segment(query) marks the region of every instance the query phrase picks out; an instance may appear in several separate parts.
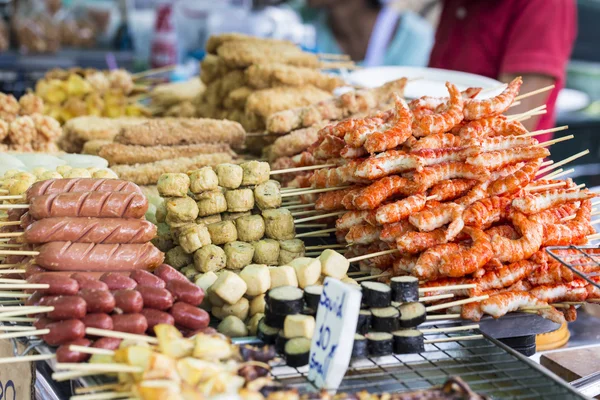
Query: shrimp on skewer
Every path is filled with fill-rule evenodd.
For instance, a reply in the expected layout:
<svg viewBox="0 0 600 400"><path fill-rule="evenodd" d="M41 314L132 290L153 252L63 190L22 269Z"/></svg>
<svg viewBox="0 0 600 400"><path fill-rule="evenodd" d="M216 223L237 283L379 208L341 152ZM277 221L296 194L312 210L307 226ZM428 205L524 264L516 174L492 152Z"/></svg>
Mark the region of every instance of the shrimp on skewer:
<svg viewBox="0 0 600 400"><path fill-rule="evenodd" d="M490 169L498 169L517 162L547 157L551 154L548 149L541 147L528 147L526 148L511 148L503 150L492 151L478 154L478 155L468 158L465 162L471 165L483 167Z"/></svg>
<svg viewBox="0 0 600 400"><path fill-rule="evenodd" d="M387 199L397 194L408 195L421 191L420 187L410 180L405 178L394 175L382 178L364 189L357 196L353 198L353 205L360 210L368 210L373 209L381 204Z"/></svg>
<svg viewBox="0 0 600 400"><path fill-rule="evenodd" d="M594 232L594 229L590 223L591 211L591 200L584 200L577 211L574 219L563 224L559 223L553 223L544 225L544 235L543 246L561 246L585 244L587 235Z"/></svg>
<svg viewBox="0 0 600 400"><path fill-rule="evenodd" d="M371 154L395 148L405 142L412 134L412 114L406 103L398 94L394 93L395 109L395 115L393 118L393 124L388 130L375 132L366 138L364 145L365 149Z"/></svg>
<svg viewBox="0 0 600 400"><path fill-rule="evenodd" d="M358 225L363 223L367 217L370 211L349 211L336 220L336 229L340 230L343 229L349 229L353 226Z"/></svg>
<svg viewBox="0 0 600 400"><path fill-rule="evenodd" d="M332 135L339 138L344 138L345 135L367 125L372 125L381 124L391 116L391 111L380 113L373 116L365 118L349 118L323 128L319 132L319 137L324 137L328 135Z"/></svg>
<svg viewBox="0 0 600 400"><path fill-rule="evenodd" d="M460 92L456 86L448 82L445 84L450 94L450 98L447 109L444 112L436 114L426 115L414 122L413 130L415 136L427 136L433 134L446 132L450 130L464 119L463 110L464 102Z"/></svg>
<svg viewBox="0 0 600 400"><path fill-rule="evenodd" d="M410 146L411 152L426 149L432 149L452 147L459 147L463 145L463 140L459 137L452 134L446 133L438 133L423 137L418 140Z"/></svg>
<svg viewBox="0 0 600 400"><path fill-rule="evenodd" d="M511 220L513 224L520 232L522 236L518 239L512 240L496 235L491 239L494 256L503 262L515 262L519 260L527 259L540 249L543 241L543 225L529 220L524 214L517 212L513 212Z"/></svg>
<svg viewBox="0 0 600 400"><path fill-rule="evenodd" d="M409 222L421 231L426 232L439 228L459 218L462 218L463 207L454 203L442 203L437 206L426 209L416 213L410 213ZM462 226L458 231L462 230ZM456 236L458 232L457 233L452 236Z"/></svg>
<svg viewBox="0 0 600 400"><path fill-rule="evenodd" d="M471 247L459 252L449 254L443 257L439 269L441 275L453 277L461 277L474 272L485 265L488 261L494 257L492 247L489 236L482 230L470 227L465 227L462 231L471 237L472 243Z"/></svg>
<svg viewBox="0 0 600 400"><path fill-rule="evenodd" d="M382 228L366 224L362 224L360 225L355 225L350 228L348 233L345 238L346 242L350 244L369 244L378 241Z"/></svg>
<svg viewBox="0 0 600 400"><path fill-rule="evenodd" d="M331 135L326 135L323 139L318 146L311 151L314 157L318 159L326 160L339 157L341 150L345 147L345 142L341 138Z"/></svg>
<svg viewBox="0 0 600 400"><path fill-rule="evenodd" d="M508 176L523 168L526 164L523 162L517 162L519 163L512 164L500 169L493 171L490 172L490 179L492 182L497 180Z"/></svg>
<svg viewBox="0 0 600 400"><path fill-rule="evenodd" d="M486 151L485 152L511 149L521 147L527 147L536 145L539 142L534 138L530 137L511 136L507 137L489 137L473 139L469 140L468 142L470 146L474 146Z"/></svg>
<svg viewBox="0 0 600 400"><path fill-rule="evenodd" d="M394 223L388 224L383 225L383 228L380 234L380 240L389 243L395 243L398 238L409 232L414 232L415 230L414 226L407 221L409 220L403 220Z"/></svg>
<svg viewBox="0 0 600 400"><path fill-rule="evenodd" d="M345 208L342 204L342 200L346 195L360 191L362 188L358 186L325 193L321 193L315 203L315 209L318 210L329 211L342 210Z"/></svg>
<svg viewBox="0 0 600 400"><path fill-rule="evenodd" d="M483 313L488 314L495 318L498 318L510 312L516 311L530 307L536 307L537 313L543 317L560 324L564 323L565 319L562 313L552 307L546 302L538 299L529 293L523 292L507 292L496 294L481 302L481 309Z"/></svg>
<svg viewBox="0 0 600 400"><path fill-rule="evenodd" d="M455 243L446 243L429 248L420 255L412 271L412 274L420 279L436 279L440 277L439 268L442 258L447 255L452 253L459 252L463 249L461 246Z"/></svg>
<svg viewBox="0 0 600 400"><path fill-rule="evenodd" d="M512 207L525 214L536 214L556 206L562 203L586 200L590 199L596 196L596 195L588 190L576 191L565 189L554 189L541 193L531 194L527 194L521 197L512 200Z"/></svg>
<svg viewBox="0 0 600 400"><path fill-rule="evenodd" d="M368 154L367 150L362 147L358 148L348 147L350 146L345 145L339 154L342 158L348 159L352 159L359 158L369 155Z"/></svg>
<svg viewBox="0 0 600 400"><path fill-rule="evenodd" d="M425 285L428 288L450 286L465 284L471 283L467 279L463 278L439 278L439 279L427 281ZM428 296L432 295L452 293L456 296L460 296L469 297L469 289L455 289L453 288L448 290L443 290L427 291L421 294L424 296ZM446 246L445 244L440 246Z"/></svg>
<svg viewBox="0 0 600 400"><path fill-rule="evenodd" d="M480 153L481 150L477 147L460 147L456 148L425 149L410 152L422 159L422 164L428 166L448 162L463 162L469 158L475 156Z"/></svg>
<svg viewBox="0 0 600 400"><path fill-rule="evenodd" d="M472 99L465 102L463 113L465 119L469 121L474 120L479 120L483 118L499 115L508 109L513 102L519 91L522 81L522 77L518 77L509 83L506 89L502 93L495 97L489 99L477 100Z"/></svg>
<svg viewBox="0 0 600 400"><path fill-rule="evenodd" d="M377 132L383 132L393 127L396 121L395 116L395 110L388 110L390 111L382 112L375 116L363 119L363 123L358 125L356 128L345 133L344 140L348 146L358 148L362 147L369 136Z"/></svg>
<svg viewBox="0 0 600 400"><path fill-rule="evenodd" d="M312 187L319 188L323 188L343 186L348 183L369 183L369 181L365 179L355 177L355 171L362 161L360 160L353 160L342 166L325 169L320 169L314 172L314 173L310 180Z"/></svg>
<svg viewBox="0 0 600 400"><path fill-rule="evenodd" d="M446 163L443 163L424 168L420 173L415 174L414 181L425 190L433 186L437 183L441 181L456 178L461 178L474 179L481 182L487 181L490 175L488 171L484 168L470 165L459 162L450 162Z"/></svg>
<svg viewBox="0 0 600 400"><path fill-rule="evenodd" d="M465 207L470 205L479 200L486 198L488 195L488 187L490 183L489 181L483 181L485 182L480 182L475 185L472 189L468 191L468 193L461 197L455 200L455 203L465 206Z"/></svg>
<svg viewBox="0 0 600 400"><path fill-rule="evenodd" d="M490 290L508 287L521 280L527 277L539 267L538 264L528 260L523 260L503 266L498 269L488 271L480 278L473 282L477 283L477 287L471 290L470 296L476 296L483 292Z"/></svg>
<svg viewBox="0 0 600 400"><path fill-rule="evenodd" d="M408 232L396 239L396 247L402 252L410 254L415 254L426 250L437 245L443 244L447 242L445 229L439 228L430 232Z"/></svg>
<svg viewBox="0 0 600 400"><path fill-rule="evenodd" d="M527 163L520 169L509 175L500 178L494 181L488 186L488 195L500 195L508 193L513 193L518 191L522 188L526 186L532 181L540 167L543 159L539 159L530 161Z"/></svg>
<svg viewBox="0 0 600 400"><path fill-rule="evenodd" d="M425 194L417 194L395 202L381 206L377 209L375 217L379 224L388 224L400 221L406 219L412 214L421 210L425 207L427 201Z"/></svg>
<svg viewBox="0 0 600 400"><path fill-rule="evenodd" d="M390 150L373 157L368 158L358 166L355 172L356 177L368 179L377 179L389 175L407 171L415 169L420 170L423 164L422 159L417 156L409 154L396 150Z"/></svg>
<svg viewBox="0 0 600 400"><path fill-rule="evenodd" d="M392 265L392 272L393 276L413 275L411 274L417 261L417 256L411 255L404 255L395 258Z"/></svg>
<svg viewBox="0 0 600 400"><path fill-rule="evenodd" d="M492 224L508 217L510 204L511 200L505 197L494 196L473 202L466 210L463 215L465 223L470 226L482 227L486 227Z"/></svg>
<svg viewBox="0 0 600 400"><path fill-rule="evenodd" d="M527 133L527 129L518 121L507 121L506 117L502 115L496 115L498 116L488 117L471 121L470 121L458 130L457 135L464 139L469 139L486 137L507 136L517 136Z"/></svg>
<svg viewBox="0 0 600 400"><path fill-rule="evenodd" d="M440 201L453 200L459 197L463 196L472 188L477 184L477 181L472 179L456 178L458 179L451 179L442 181L433 186L430 191L430 195L437 196L437 200Z"/></svg>
<svg viewBox="0 0 600 400"><path fill-rule="evenodd" d="M489 237L493 237L494 235L498 235L502 237L514 240L519 239L520 235L514 228L513 226L509 225L499 225L488 229L484 231Z"/></svg>
<svg viewBox="0 0 600 400"><path fill-rule="evenodd" d="M586 287L586 282L580 279L567 283L552 285L545 285L537 286L530 290L529 293L538 299L550 303L566 301L574 302L585 301L588 295Z"/></svg>

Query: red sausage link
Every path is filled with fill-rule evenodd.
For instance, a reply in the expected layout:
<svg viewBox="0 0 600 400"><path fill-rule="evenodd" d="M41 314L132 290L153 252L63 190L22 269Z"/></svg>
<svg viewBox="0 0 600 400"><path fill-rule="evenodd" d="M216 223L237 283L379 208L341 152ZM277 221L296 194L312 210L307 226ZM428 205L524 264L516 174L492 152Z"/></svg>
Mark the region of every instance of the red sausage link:
<svg viewBox="0 0 600 400"><path fill-rule="evenodd" d="M108 285L97 278L93 278L82 273L75 273L71 275L71 278L77 281L81 290L85 289L98 290L109 290Z"/></svg>
<svg viewBox="0 0 600 400"><path fill-rule="evenodd" d="M36 182L27 190L26 194L27 202L30 202L33 197L50 194L70 192L88 192L92 191L111 192L133 192L142 193L141 189L133 182L115 179L76 178L68 178L66 179L53 179Z"/></svg>
<svg viewBox="0 0 600 400"><path fill-rule="evenodd" d="M56 346L82 338L85 336L85 327L84 323L77 319L66 320L47 324L45 328L50 329L49 333L43 336L43 340L48 344L52 346Z"/></svg>
<svg viewBox="0 0 600 400"><path fill-rule="evenodd" d="M192 330L197 330L205 328L209 325L210 317L206 311L182 302L176 302L170 310L170 314L174 317L176 325Z"/></svg>
<svg viewBox="0 0 600 400"><path fill-rule="evenodd" d="M26 213L22 215L20 219L20 223L19 227L22 229L25 229L32 224L35 220L28 211Z"/></svg>
<svg viewBox="0 0 600 400"><path fill-rule="evenodd" d="M49 324L55 322L50 319L46 317L39 317L33 324L33 326L37 329L45 329L45 327Z"/></svg>
<svg viewBox="0 0 600 400"><path fill-rule="evenodd" d="M40 305L40 301L42 300L45 295L44 293L37 291L30 296L25 300L25 306L36 306Z"/></svg>
<svg viewBox="0 0 600 400"><path fill-rule="evenodd" d="M128 289L130 290L118 290L114 292L115 304L115 313L124 314L131 314L140 313L144 306L144 301L141 293L136 290Z"/></svg>
<svg viewBox="0 0 600 400"><path fill-rule="evenodd" d="M189 279L174 268L167 264L161 264L154 272L155 276L156 275L164 281L168 282L172 280L181 280L189 283Z"/></svg>
<svg viewBox="0 0 600 400"><path fill-rule="evenodd" d="M109 314L101 313L90 313L85 316L82 320L86 327L96 328L100 329L109 330L113 330L113 323L112 319Z"/></svg>
<svg viewBox="0 0 600 400"><path fill-rule="evenodd" d="M147 308L142 310L141 314L144 315L147 321L148 325L147 333L154 335L154 326L161 324L165 324L174 325L175 323L174 317L165 312L157 310Z"/></svg>
<svg viewBox="0 0 600 400"><path fill-rule="evenodd" d="M60 345L56 351L56 360L61 363L75 363L87 361L91 356L91 355L87 353L83 353L76 351L69 350L69 346L74 345L88 347L91 345L91 341L87 339L83 338Z"/></svg>
<svg viewBox="0 0 600 400"><path fill-rule="evenodd" d="M201 304L204 298L204 292L201 288L190 282L185 282L176 280L172 280L167 283L166 288L173 296L176 301L181 301L189 304L195 306L197 306Z"/></svg>
<svg viewBox="0 0 600 400"><path fill-rule="evenodd" d="M173 304L173 297L169 291L165 289L160 288L148 287L143 287L139 286L135 289L143 296L144 307L163 311L169 309Z"/></svg>
<svg viewBox="0 0 600 400"><path fill-rule="evenodd" d="M164 261L164 254L150 243L140 244L94 244L63 242L51 242L38 247L39 254L36 258L36 263L44 268L55 271L129 271L137 269L154 269Z"/></svg>
<svg viewBox="0 0 600 400"><path fill-rule="evenodd" d="M139 286L145 286L152 287L165 288L165 281L153 274L147 271L143 270L136 270L131 272L130 278L136 281Z"/></svg>
<svg viewBox="0 0 600 400"><path fill-rule="evenodd" d="M34 243L38 244L56 241L67 241L85 243L101 243L110 244L121 243L125 244L142 243L148 242L154 238L158 228L149 221L137 219L109 218L84 218L66 217L64 218L47 218L35 221L24 230L24 238L27 243Z"/></svg>
<svg viewBox="0 0 600 400"><path fill-rule="evenodd" d="M105 273L100 277L100 281L104 282L108 287L108 289L112 291L117 290L134 289L138 284L132 279L126 276L120 274L112 273Z"/></svg>
<svg viewBox="0 0 600 400"><path fill-rule="evenodd" d="M79 292L79 296L83 298L87 305L87 313L111 313L115 306L115 300L112 294L108 291L102 290L84 289Z"/></svg>
<svg viewBox="0 0 600 400"><path fill-rule="evenodd" d="M47 317L55 321L73 319L81 319L86 315L87 305L84 299L79 296L47 296L40 301L40 305L55 307L53 311L46 313Z"/></svg>
<svg viewBox="0 0 600 400"><path fill-rule="evenodd" d="M148 201L144 195L137 193L103 192L72 192L38 196L31 199L30 204L29 212L34 219L38 220L46 218L61 217L81 217L104 218L133 218L140 219L144 216L148 209Z"/></svg>
<svg viewBox="0 0 600 400"><path fill-rule="evenodd" d="M103 337L94 342L91 347L104 349L111 350L116 350L119 348L121 341L123 340L115 338Z"/></svg>
<svg viewBox="0 0 600 400"><path fill-rule="evenodd" d="M55 275L44 273L40 273L35 275L34 275L27 279L28 283L41 284L49 284L49 289L38 289L38 291L43 292L48 295L76 295L80 288L77 281L66 276Z"/></svg>
<svg viewBox="0 0 600 400"><path fill-rule="evenodd" d="M146 319L143 315L138 313L139 314L128 314L114 315L112 316L113 322L113 330L117 331L130 333L137 334L144 334L148 327L148 324Z"/></svg>
<svg viewBox="0 0 600 400"><path fill-rule="evenodd" d="M25 269L25 278L28 279L34 276L34 275L46 272L47 270L35 264L28 264Z"/></svg>

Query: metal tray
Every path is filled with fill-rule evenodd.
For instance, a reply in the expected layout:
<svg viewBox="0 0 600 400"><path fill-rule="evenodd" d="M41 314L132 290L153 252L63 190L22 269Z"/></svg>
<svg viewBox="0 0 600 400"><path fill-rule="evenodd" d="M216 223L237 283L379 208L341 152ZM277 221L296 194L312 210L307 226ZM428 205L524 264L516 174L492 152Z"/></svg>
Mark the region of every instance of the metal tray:
<svg viewBox="0 0 600 400"><path fill-rule="evenodd" d="M596 245L594 246L590 245L588 246L554 246L546 248L546 252L555 259L571 270L589 283L600 289L600 281L595 281L591 278L600 276L600 248ZM582 271L581 267L585 267L588 271Z"/></svg>

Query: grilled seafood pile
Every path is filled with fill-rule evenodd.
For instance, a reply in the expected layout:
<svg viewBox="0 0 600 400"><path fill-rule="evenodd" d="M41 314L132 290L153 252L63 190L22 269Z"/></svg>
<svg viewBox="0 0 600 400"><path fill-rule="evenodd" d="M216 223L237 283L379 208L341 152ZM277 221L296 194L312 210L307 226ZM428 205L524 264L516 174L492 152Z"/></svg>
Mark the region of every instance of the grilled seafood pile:
<svg viewBox="0 0 600 400"><path fill-rule="evenodd" d="M571 306L562 313L548 305L553 302L598 299L600 293L554 260L546 257L545 246L586 244L588 235L595 233L591 223L593 193L576 185L571 179L544 179L544 171L540 172L543 159L551 153L514 118L502 116L518 94L522 78L515 78L501 94L490 99L477 100L479 89L471 88L461 93L452 83L446 83L450 97L439 99L423 97L407 104L400 96L395 96L395 108L366 118L345 120L322 128L318 133L318 139L302 157L316 165L334 163L338 166L318 170L303 178L303 185L319 188L340 186L340 190L323 193L305 201L324 211L347 210L336 222L338 241L349 244L348 258L390 249L398 251L360 261L361 269L374 275L386 274L382 279L400 275L414 275L427 282L425 286L476 283L478 288L462 291L464 296L488 294L489 299L463 307L463 316L477 321L484 313L497 317L520 308L535 307L543 315L558 322L575 318L575 310Z"/></svg>

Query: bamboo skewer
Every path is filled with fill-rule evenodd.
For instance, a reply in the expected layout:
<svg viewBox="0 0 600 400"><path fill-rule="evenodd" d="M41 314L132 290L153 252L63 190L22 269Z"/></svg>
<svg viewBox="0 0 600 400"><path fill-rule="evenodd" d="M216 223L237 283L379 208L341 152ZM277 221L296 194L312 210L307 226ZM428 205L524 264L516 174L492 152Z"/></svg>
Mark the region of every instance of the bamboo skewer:
<svg viewBox="0 0 600 400"><path fill-rule="evenodd" d="M440 300L444 299L453 298L454 296L454 294L450 293L446 294L442 294L438 295L430 296L419 297L419 302L428 302Z"/></svg>
<svg viewBox="0 0 600 400"><path fill-rule="evenodd" d="M0 204L0 209L25 209L29 208L29 204Z"/></svg>
<svg viewBox="0 0 600 400"><path fill-rule="evenodd" d="M158 340L152 337L141 335L122 332L106 330L105 329L91 328L87 327L85 331L87 335L95 336L99 336L110 337L120 339L127 339L134 340L151 343L152 344L158 344Z"/></svg>
<svg viewBox="0 0 600 400"><path fill-rule="evenodd" d="M4 222L0 222L0 227L5 226L16 226L21 224L21 222L19 221L8 221Z"/></svg>
<svg viewBox="0 0 600 400"><path fill-rule="evenodd" d="M536 174L536 176L543 174L557 168L562 166L576 159L584 156L590 153L589 149L585 150L567 158L561 161L555 163L545 168L539 170Z"/></svg>
<svg viewBox="0 0 600 400"><path fill-rule="evenodd" d="M562 137L544 142L538 144L533 146L534 147L543 147L550 146L557 143L564 141L569 140L574 138L574 135L568 135Z"/></svg>
<svg viewBox="0 0 600 400"><path fill-rule="evenodd" d="M436 291L453 290L470 289L475 288L478 286L475 284L456 284L458 285L438 286L430 287L418 288L419 292L429 292Z"/></svg>
<svg viewBox="0 0 600 400"><path fill-rule="evenodd" d="M96 391L114 390L122 388L124 386L120 383L112 383L110 384L104 384L85 387L81 387L77 388L74 389L75 394L84 394Z"/></svg>
<svg viewBox="0 0 600 400"><path fill-rule="evenodd" d="M51 375L52 379L57 382L61 382L87 376L97 375L101 373L95 371L69 371L65 372L56 372Z"/></svg>
<svg viewBox="0 0 600 400"><path fill-rule="evenodd" d="M484 300L489 298L489 295L483 295L481 296L477 296L461 300L459 300L447 303L436 305L426 307L427 312L439 310L448 308L459 305L467 304Z"/></svg>
<svg viewBox="0 0 600 400"><path fill-rule="evenodd" d="M116 353L112 350L90 347L75 345L70 345L69 348L72 351L88 354L107 355L112 356Z"/></svg>
<svg viewBox="0 0 600 400"><path fill-rule="evenodd" d="M304 191L301 191L289 193L281 193L282 198L286 197L302 195L308 194L321 193L349 188L351 186L342 186L340 187L325 188L313 189L308 189Z"/></svg>
<svg viewBox="0 0 600 400"><path fill-rule="evenodd" d="M572 168L573 169L565 170L567 171L562 171L562 169L559 169L560 172L556 172L548 175L546 178L547 179L556 179L559 177L567 175L572 173L576 170Z"/></svg>
<svg viewBox="0 0 600 400"><path fill-rule="evenodd" d="M380 251L378 252L359 256L348 259L350 263L363 260L366 259L383 255L390 254L400 251L397 249L391 249L389 250ZM336 229L332 230L335 231L335 230Z"/></svg>
<svg viewBox="0 0 600 400"><path fill-rule="evenodd" d="M343 244L332 244L330 245L323 245L307 246L306 245L305 250L312 250L331 249L343 249L347 246Z"/></svg>
<svg viewBox="0 0 600 400"><path fill-rule="evenodd" d="M156 68L143 71L138 73L132 74L131 75L132 80L138 80L145 77L162 73L170 71L176 68L178 66L176 65L171 65L163 67L157 68Z"/></svg>
<svg viewBox="0 0 600 400"><path fill-rule="evenodd" d="M566 126L562 126L548 129L534 131L518 136L521 137L528 137L537 136L548 133L556 132L568 129L568 125L564 125Z"/></svg>
<svg viewBox="0 0 600 400"><path fill-rule="evenodd" d="M346 213L346 211L337 211L339 212L335 212L324 214L313 216L303 218L296 220L294 220L294 224L316 220L324 218L332 217L342 215Z"/></svg>
<svg viewBox="0 0 600 400"><path fill-rule="evenodd" d="M520 114L516 114L507 116L507 121L513 121L517 119L530 116L536 113L541 111L545 111L546 107L545 103L544 105L537 107L526 112Z"/></svg>
<svg viewBox="0 0 600 400"><path fill-rule="evenodd" d="M526 192L527 191L539 191L553 188L565 186L567 184L564 182L557 182L559 183L555 183L543 185L534 185L525 187ZM562 172L562 169L558 170L558 171Z"/></svg>
<svg viewBox="0 0 600 400"><path fill-rule="evenodd" d="M430 329L419 329L420 332L424 334L439 333L455 332L474 329L479 329L479 324L473 324L471 325L464 325L453 327L432 328Z"/></svg>
<svg viewBox="0 0 600 400"><path fill-rule="evenodd" d="M428 315L426 316L426 320L436 320L455 319L459 319L461 318L461 314L441 314L439 315Z"/></svg>
<svg viewBox="0 0 600 400"><path fill-rule="evenodd" d="M35 336L41 336L50 333L50 329L35 329L37 330L25 331L16 332L0 334L0 339L7 339L24 337Z"/></svg>
<svg viewBox="0 0 600 400"><path fill-rule="evenodd" d="M19 310L4 312L0 312L0 318L28 315L31 314L36 314L54 311L54 307L50 306L45 307L31 307L33 308L26 307L22 307L23 310Z"/></svg>
<svg viewBox="0 0 600 400"><path fill-rule="evenodd" d="M322 224L316 223L314 224L296 224L295 227L300 229L315 228L324 228L328 226L328 224Z"/></svg>
<svg viewBox="0 0 600 400"><path fill-rule="evenodd" d="M301 204L293 205L287 207L283 207L281 208L286 208L289 210L307 208L316 206L315 205L315 203L309 203L305 204Z"/></svg>
<svg viewBox="0 0 600 400"><path fill-rule="evenodd" d="M58 370L83 371L96 371L100 373L113 372L118 372L141 373L144 371L144 368L137 366L133 366L120 364L96 363L88 364L90 363L56 363L55 367Z"/></svg>
<svg viewBox="0 0 600 400"><path fill-rule="evenodd" d="M293 172L306 171L331 167L335 167L337 165L335 164L324 164L322 165L318 165L299 167L271 171L269 175L274 175L288 173Z"/></svg>
<svg viewBox="0 0 600 400"><path fill-rule="evenodd" d="M5 274L22 274L26 273L26 270L24 269L3 269L5 270L0 270L0 275Z"/></svg>
<svg viewBox="0 0 600 400"><path fill-rule="evenodd" d="M55 354L39 354L35 355L30 355L24 356L10 357L0 358L0 364L8 364L22 362L30 362L48 360L55 358Z"/></svg>
<svg viewBox="0 0 600 400"><path fill-rule="evenodd" d="M105 400L124 399L132 397L134 395L133 392L119 392L111 391L113 392L108 392L93 394L86 394L71 396L69 400ZM135 399L139 399L136 395Z"/></svg>
<svg viewBox="0 0 600 400"><path fill-rule="evenodd" d="M518 96L513 100L517 101L530 97L537 94L545 92L551 90L556 86L555 85L551 85L544 87Z"/></svg>
<svg viewBox="0 0 600 400"><path fill-rule="evenodd" d="M429 344L447 342L461 341L470 340L482 339L484 336L480 334L476 334L478 335L472 335L453 337L444 338L428 340L424 340L424 344Z"/></svg>
<svg viewBox="0 0 600 400"><path fill-rule="evenodd" d="M291 214L293 217L309 215L321 212L321 210L317 210L315 209L313 210L304 211L292 212Z"/></svg>
<svg viewBox="0 0 600 400"><path fill-rule="evenodd" d="M36 330L36 328L32 326L18 326L4 325L0 325L0 331L10 332L11 331L32 331Z"/></svg>
<svg viewBox="0 0 600 400"><path fill-rule="evenodd" d="M24 235L24 232L10 232L8 233L0 233L0 238L10 238L19 237Z"/></svg>

